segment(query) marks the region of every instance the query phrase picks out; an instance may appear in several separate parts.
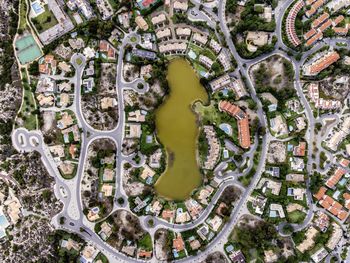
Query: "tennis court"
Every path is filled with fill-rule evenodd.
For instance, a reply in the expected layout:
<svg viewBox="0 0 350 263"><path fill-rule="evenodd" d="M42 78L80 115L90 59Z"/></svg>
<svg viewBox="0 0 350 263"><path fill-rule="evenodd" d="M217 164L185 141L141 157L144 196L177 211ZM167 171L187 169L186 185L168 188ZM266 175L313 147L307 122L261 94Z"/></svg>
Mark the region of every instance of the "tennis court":
<svg viewBox="0 0 350 263"><path fill-rule="evenodd" d="M4 214L1 214L0 217L0 238L4 237L6 234L5 230L9 225L9 223Z"/></svg>
<svg viewBox="0 0 350 263"><path fill-rule="evenodd" d="M21 63L22 64L26 64L36 59L42 55L40 49L34 39L32 35L27 35L17 40L15 44L17 52L18 57Z"/></svg>

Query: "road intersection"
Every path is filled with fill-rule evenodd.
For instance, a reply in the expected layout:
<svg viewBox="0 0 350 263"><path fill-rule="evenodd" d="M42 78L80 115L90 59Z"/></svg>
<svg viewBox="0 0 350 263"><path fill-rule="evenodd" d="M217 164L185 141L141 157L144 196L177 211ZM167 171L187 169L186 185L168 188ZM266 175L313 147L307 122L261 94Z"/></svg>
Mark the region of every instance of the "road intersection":
<svg viewBox="0 0 350 263"><path fill-rule="evenodd" d="M194 20L198 19L207 20L214 28L213 18L217 20L228 47L237 64L237 69L233 74L237 77L245 77L251 97L257 106L257 114L260 122L260 126L266 128L266 134L260 138L256 136L252 149L242 157L249 159L249 166L242 174L232 173L221 177L217 176L220 182L220 186L210 203L198 218L189 223L181 224L172 224L158 218L154 218L154 227L148 226L147 222L152 217L148 216L139 217L142 225L146 230L152 233L161 228L168 228L178 232L191 229L204 222L227 186L234 185L242 189L242 193L233 210L230 218L224 227L206 248L205 252L179 260L179 262L201 262L211 253L217 251L224 252L224 246L232 230L242 215L249 213L247 209L247 201L264 171L268 146L271 140L277 140L269 132L267 121L261 102L256 92L249 72L252 66L274 55L282 56L291 62L294 68L295 76L294 86L301 102L309 125L306 134L306 138L308 142L308 156L307 173L312 174L312 164L316 161L312 156L313 151L311 142L316 140L319 147L322 140L321 136L314 133L316 121L311 108L305 97L300 76L300 70L307 57L330 43L345 42L350 45L349 40L339 39L326 40L304 53L300 61L296 60L293 56L288 56L287 52L296 53L282 42L282 28L284 13L294 0L281 1L276 9L276 34L278 38L274 51L253 59L244 59L239 55L231 38L230 32L227 26L225 11L226 0L218 1L218 15L213 14L212 7L209 3L204 5L205 14L198 10L199 0L192 0L197 9L189 17ZM63 210L53 218L52 223L55 227L80 234L92 242L109 258L110 262L141 262L124 255L103 241L94 231L93 224L88 221L84 215L81 197L81 186L88 149L92 142L102 138L111 139L115 144L117 149L116 160L116 199L122 197L126 203L121 207L115 201L112 213L118 209L123 209L128 206L127 197L123 188L123 165L126 161L132 162L132 156L125 156L121 151L124 134L125 121L123 91L130 89L142 94L148 90L148 85L142 78L130 83L125 82L123 78L123 59L126 45L136 45L139 40L138 36L136 43L130 40L137 36L136 32L126 33L119 49L117 65L117 73L116 90L118 101L118 109L119 115L118 124L114 129L107 131L96 130L86 122L81 107L81 82L86 63L86 59L83 54L74 54L71 59L71 63L75 69L75 76L71 80L75 85L74 101L70 108L76 115L79 126L82 130L82 139L77 174L73 179L67 180L62 177L48 148L44 143L43 136L40 131L28 131L22 128L14 130L12 134L13 145L20 152L36 151L40 153L42 160L48 171L55 179L55 193L64 205ZM253 164L252 160L259 143L261 146L261 156L254 175L249 186L244 189L237 181L238 177L248 174ZM303 223L299 225L293 225L296 232L304 229L312 219L316 209L309 189L310 182L307 180L307 203L309 207L308 214ZM61 225L58 220L62 217L66 218L65 224ZM137 87L140 82L144 87L141 91ZM154 257L151 262L157 262ZM281 233L283 224L279 228Z"/></svg>

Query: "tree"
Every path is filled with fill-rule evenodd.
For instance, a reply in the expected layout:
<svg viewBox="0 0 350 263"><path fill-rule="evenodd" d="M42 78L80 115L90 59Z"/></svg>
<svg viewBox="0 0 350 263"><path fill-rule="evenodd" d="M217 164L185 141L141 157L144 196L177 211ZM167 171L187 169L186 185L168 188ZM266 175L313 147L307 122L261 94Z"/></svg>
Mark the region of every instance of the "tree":
<svg viewBox="0 0 350 263"><path fill-rule="evenodd" d="M216 72L220 71L220 67L219 63L215 62L212 64L212 65L211 69L215 72Z"/></svg>
<svg viewBox="0 0 350 263"><path fill-rule="evenodd" d="M288 235L294 232L294 229L292 225L290 224L286 224L284 225L282 230L284 234Z"/></svg>
<svg viewBox="0 0 350 263"><path fill-rule="evenodd" d="M141 83L138 83L137 86L138 89L143 89L144 87L145 86Z"/></svg>
<svg viewBox="0 0 350 263"><path fill-rule="evenodd" d="M30 74L31 75L38 76L39 74L39 65L38 61L33 61L30 65L28 69L28 70Z"/></svg>
<svg viewBox="0 0 350 263"><path fill-rule="evenodd" d="M59 222L62 226L65 222L66 218L64 216L60 217L59 221L60 220Z"/></svg>

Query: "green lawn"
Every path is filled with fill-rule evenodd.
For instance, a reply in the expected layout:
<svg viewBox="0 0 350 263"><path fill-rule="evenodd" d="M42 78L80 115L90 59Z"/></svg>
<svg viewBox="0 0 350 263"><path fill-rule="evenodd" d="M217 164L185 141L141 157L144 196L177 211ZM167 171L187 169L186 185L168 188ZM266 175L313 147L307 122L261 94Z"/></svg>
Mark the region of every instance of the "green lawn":
<svg viewBox="0 0 350 263"><path fill-rule="evenodd" d="M27 25L26 18L27 9L27 5L25 0L21 0L20 5L20 11L19 20L20 18L19 26L19 30L23 30L22 31L26 29Z"/></svg>
<svg viewBox="0 0 350 263"><path fill-rule="evenodd" d="M290 223L299 223L303 222L304 218L305 220L306 214L300 211L296 210L297 211L294 211L290 213L288 213L288 218Z"/></svg>
<svg viewBox="0 0 350 263"><path fill-rule="evenodd" d="M72 173L73 174L70 174L66 175L61 172L61 176L65 179L67 180L72 179L75 177L77 170L77 164L73 163L74 167L74 169Z"/></svg>
<svg viewBox="0 0 350 263"><path fill-rule="evenodd" d="M81 58L77 58L76 61L76 63L80 66L83 62Z"/></svg>
<svg viewBox="0 0 350 263"><path fill-rule="evenodd" d="M207 122L219 124L222 122L221 119L221 114L218 109L219 108L216 108L213 101L209 104L211 105L206 106L199 102L197 102L194 104L194 108L195 112L199 114L205 124Z"/></svg>
<svg viewBox="0 0 350 263"><path fill-rule="evenodd" d="M36 105L34 94L31 92L27 74L25 70L21 70L22 74L23 95L21 108L18 117L22 118L23 122L23 127L24 127L29 130L33 130L37 129L37 124Z"/></svg>
<svg viewBox="0 0 350 263"><path fill-rule="evenodd" d="M43 32L57 24L58 24L58 22L51 10L49 10L47 5L45 5L45 12L34 18L32 20L33 23L39 32Z"/></svg>
<svg viewBox="0 0 350 263"><path fill-rule="evenodd" d="M142 248L147 251L152 251L153 249L152 240L150 235L148 234L147 234L141 239L140 239L138 244L140 248Z"/></svg>

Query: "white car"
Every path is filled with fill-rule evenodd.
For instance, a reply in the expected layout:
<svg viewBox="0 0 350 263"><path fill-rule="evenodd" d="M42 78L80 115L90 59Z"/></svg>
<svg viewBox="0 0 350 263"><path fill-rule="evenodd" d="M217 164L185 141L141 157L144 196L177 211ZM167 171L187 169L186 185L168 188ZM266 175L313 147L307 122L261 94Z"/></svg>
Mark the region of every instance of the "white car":
<svg viewBox="0 0 350 263"><path fill-rule="evenodd" d="M66 198L67 196L66 190L61 186L60 188L60 192L63 197Z"/></svg>

